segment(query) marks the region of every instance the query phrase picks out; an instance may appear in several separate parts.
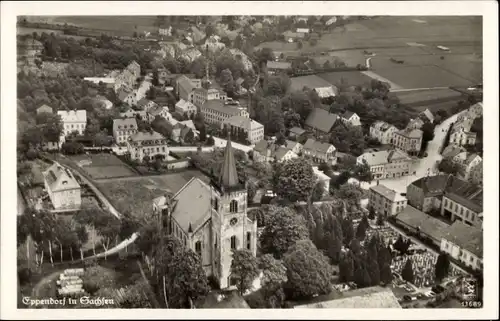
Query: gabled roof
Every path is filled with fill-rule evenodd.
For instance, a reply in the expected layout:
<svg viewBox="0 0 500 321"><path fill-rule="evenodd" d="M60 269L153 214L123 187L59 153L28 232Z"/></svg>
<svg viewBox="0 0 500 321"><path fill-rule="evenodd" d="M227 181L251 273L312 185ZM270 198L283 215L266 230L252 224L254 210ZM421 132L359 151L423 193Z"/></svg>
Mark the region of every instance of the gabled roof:
<svg viewBox="0 0 500 321"><path fill-rule="evenodd" d="M304 148L306 150L312 150L317 152L326 153L330 147L334 147L335 150L335 148L334 146L330 144L317 141L311 138L309 138L304 145L303 149Z"/></svg>
<svg viewBox="0 0 500 321"><path fill-rule="evenodd" d="M319 130L326 133L330 132L330 131L337 120L338 119L338 115L330 113L322 108L314 108L310 113L305 121L305 125Z"/></svg>
<svg viewBox="0 0 500 321"><path fill-rule="evenodd" d="M405 197L393 190L389 188L382 184L378 184L378 185L373 186L369 189L372 190L378 194L383 196L384 198L388 199L393 202L397 202L406 200L406 197Z"/></svg>
<svg viewBox="0 0 500 321"><path fill-rule="evenodd" d="M129 137L132 141L141 141L158 140L162 140L166 139L159 133L155 131L147 132L142 132L140 131Z"/></svg>
<svg viewBox="0 0 500 321"><path fill-rule="evenodd" d="M284 156L288 153L294 153L291 150L282 146L281 146L277 148L274 153L274 158L275 156L277 160L282 160Z"/></svg>
<svg viewBox="0 0 500 321"><path fill-rule="evenodd" d="M465 152L466 150L464 147L451 144L446 147L442 154L443 156L443 158L452 158L456 156L462 152Z"/></svg>
<svg viewBox="0 0 500 321"><path fill-rule="evenodd" d="M421 138L423 135L423 131L419 129L415 129L409 130L404 129L397 132L396 133L396 134L409 138Z"/></svg>
<svg viewBox="0 0 500 321"><path fill-rule="evenodd" d="M138 127L136 118L131 117L133 118L118 119L114 119L113 122L113 132L117 131L118 130L137 130Z"/></svg>
<svg viewBox="0 0 500 321"><path fill-rule="evenodd" d="M468 155L467 159L466 159L464 164L467 165L468 165L474 161L475 159L479 158L481 160L483 159L477 154L473 153L469 155Z"/></svg>
<svg viewBox="0 0 500 321"><path fill-rule="evenodd" d="M180 99L176 104L175 106L181 109L186 110L192 109L196 109L196 106L192 103L188 101L183 100L185 99Z"/></svg>
<svg viewBox="0 0 500 321"><path fill-rule="evenodd" d="M292 149L296 147L298 145L300 146L303 145L298 142L289 140L286 140L285 143L285 147L288 149Z"/></svg>
<svg viewBox="0 0 500 321"><path fill-rule="evenodd" d="M427 109L420 114L424 116L432 123L433 121L434 123L434 117L432 113L429 109Z"/></svg>
<svg viewBox="0 0 500 321"><path fill-rule="evenodd" d="M43 176L52 192L68 190L75 189L79 189L80 187L78 183L71 172L71 171L63 167L59 163L55 163L46 170L48 171L43 172Z"/></svg>
<svg viewBox="0 0 500 321"><path fill-rule="evenodd" d="M419 228L422 233L426 234L436 240L440 240L444 234L448 229L450 225L437 218L435 218L413 207L408 205L402 212L396 215L396 219L402 222L407 225L416 229Z"/></svg>
<svg viewBox="0 0 500 321"><path fill-rule="evenodd" d="M215 99L216 100L209 100L205 101L202 107L203 108L211 109L224 114L227 114L235 116L240 114L240 110L238 108L232 107L225 105L223 100L219 100Z"/></svg>
<svg viewBox="0 0 500 321"><path fill-rule="evenodd" d="M448 175L439 175L423 177L409 184L422 189L424 194L424 197L442 195L449 183L451 185L451 181L455 179L452 175L446 174Z"/></svg>
<svg viewBox="0 0 500 321"><path fill-rule="evenodd" d="M369 166L381 165L389 163L395 160L412 160L407 154L402 151L398 150L382 150L384 151L373 152L369 152L362 154L357 159L366 160Z"/></svg>
<svg viewBox="0 0 500 321"><path fill-rule="evenodd" d="M193 121L191 120L187 120L185 121L181 121L180 123L188 127L189 128L193 129L191 130L196 130L196 128Z"/></svg>
<svg viewBox="0 0 500 321"><path fill-rule="evenodd" d="M48 112L46 113L51 113L53 112L53 108L45 104L41 105L41 106L37 108L37 113Z"/></svg>
<svg viewBox="0 0 500 321"><path fill-rule="evenodd" d="M484 257L483 256L483 233L481 229L471 226L465 224L459 221L455 221L446 231L443 238L457 245L461 248L466 250L480 258Z"/></svg>
<svg viewBox="0 0 500 321"><path fill-rule="evenodd" d="M353 115L357 115L355 113L347 110L340 116L343 118L347 120L349 120Z"/></svg>
<svg viewBox="0 0 500 321"><path fill-rule="evenodd" d="M145 98L140 99L137 103L137 107L142 108L143 108L148 105L148 104L152 102L152 101L149 100Z"/></svg>
<svg viewBox="0 0 500 321"><path fill-rule="evenodd" d="M131 93L132 95L132 91L123 87L121 87L118 91L118 98L120 101L124 101Z"/></svg>
<svg viewBox="0 0 500 321"><path fill-rule="evenodd" d="M87 114L86 110L72 110L68 111L64 110L60 110L56 113L61 116L61 119L63 123L68 122L87 122Z"/></svg>
<svg viewBox="0 0 500 321"><path fill-rule="evenodd" d="M303 134L304 132L305 134L305 130L303 128L297 127L292 127L289 131L289 132L299 136Z"/></svg>
<svg viewBox="0 0 500 321"><path fill-rule="evenodd" d="M388 130L392 128L394 129L398 129L395 126L383 121L377 121L373 123L371 127L372 127L377 130L382 132L386 132Z"/></svg>
<svg viewBox="0 0 500 321"><path fill-rule="evenodd" d="M483 190L482 186L474 184L458 178L454 177L452 183L448 185L445 191L444 195L450 199L474 211L479 213L483 212Z"/></svg>
<svg viewBox="0 0 500 321"><path fill-rule="evenodd" d="M238 115L231 117L224 122L227 124L229 124L236 127L244 129L248 131L258 128L263 126L263 125L254 120L250 119L250 118Z"/></svg>
<svg viewBox="0 0 500 321"><path fill-rule="evenodd" d="M178 78L177 77L178 86L184 90L184 91L189 93L190 92L194 89L195 89L195 85L193 84L189 78L184 75L183 75Z"/></svg>
<svg viewBox="0 0 500 321"><path fill-rule="evenodd" d="M268 147L272 144L265 140L260 140L262 141L257 142L254 147L253 150L261 154L266 154ZM272 145L274 145L273 143Z"/></svg>

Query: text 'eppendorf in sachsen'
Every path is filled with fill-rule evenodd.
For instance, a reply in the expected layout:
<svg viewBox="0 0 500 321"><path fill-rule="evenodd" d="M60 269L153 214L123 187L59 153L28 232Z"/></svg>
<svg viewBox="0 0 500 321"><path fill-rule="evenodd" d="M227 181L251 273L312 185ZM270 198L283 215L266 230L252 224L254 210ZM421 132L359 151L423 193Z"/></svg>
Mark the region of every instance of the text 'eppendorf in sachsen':
<svg viewBox="0 0 500 321"><path fill-rule="evenodd" d="M59 298L40 298L22 297L22 303L27 306L35 308L41 306L74 306L79 305L93 307L98 307L114 305L115 304L114 299L101 297L95 297L83 296L79 298L71 298L67 297Z"/></svg>

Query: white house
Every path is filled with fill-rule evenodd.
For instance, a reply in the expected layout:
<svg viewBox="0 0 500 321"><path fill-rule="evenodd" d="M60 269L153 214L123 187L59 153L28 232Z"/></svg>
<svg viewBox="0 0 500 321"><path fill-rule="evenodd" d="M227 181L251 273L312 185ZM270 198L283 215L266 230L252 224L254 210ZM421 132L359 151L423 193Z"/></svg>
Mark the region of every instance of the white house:
<svg viewBox="0 0 500 321"><path fill-rule="evenodd" d="M196 114L197 110L197 107L192 103L183 99L181 99L176 103L175 107L175 111L180 114L182 115L186 114L189 116L193 114Z"/></svg>
<svg viewBox="0 0 500 321"><path fill-rule="evenodd" d="M136 134L138 129L137 121L135 117L132 118L116 119L113 120L113 136L117 144L126 144L130 136Z"/></svg>
<svg viewBox="0 0 500 321"><path fill-rule="evenodd" d="M396 127L390 124L383 121L375 121L370 127L370 137L378 140L381 144L385 145L386 144L390 144L393 138L394 133L398 130Z"/></svg>
<svg viewBox="0 0 500 321"><path fill-rule="evenodd" d="M442 252L448 253L451 257L476 270L483 270L483 233L481 229L469 226L459 221L456 221L448 228L442 238L440 248Z"/></svg>
<svg viewBox="0 0 500 321"><path fill-rule="evenodd" d="M81 193L80 186L69 169L62 167L59 163L54 163L47 171L43 172L45 190L47 191L53 206L55 210L64 209L79 209L81 205Z"/></svg>
<svg viewBox="0 0 500 321"><path fill-rule="evenodd" d="M323 182L323 186L324 190L323 194L324 196L329 194L330 180L332 179L317 168L319 167L314 166L312 167L313 169L314 174L316 177L316 182Z"/></svg>
<svg viewBox="0 0 500 321"><path fill-rule="evenodd" d="M77 131L79 135L83 135L86 127L87 121L87 114L86 110L72 110L68 111L60 110L56 113L61 117L61 121L63 126L63 130L61 134L61 142L64 142L64 138L72 132Z"/></svg>
<svg viewBox="0 0 500 321"><path fill-rule="evenodd" d="M148 156L152 158L159 155L165 158L168 156L168 152L167 139L160 134L154 131L148 132L138 132L133 135L129 137L129 139L127 143L128 151L132 160L143 162L144 156Z"/></svg>
<svg viewBox="0 0 500 321"><path fill-rule="evenodd" d="M341 121L352 126L361 126L361 123L360 118L357 114L350 111L346 111L345 113L340 116Z"/></svg>

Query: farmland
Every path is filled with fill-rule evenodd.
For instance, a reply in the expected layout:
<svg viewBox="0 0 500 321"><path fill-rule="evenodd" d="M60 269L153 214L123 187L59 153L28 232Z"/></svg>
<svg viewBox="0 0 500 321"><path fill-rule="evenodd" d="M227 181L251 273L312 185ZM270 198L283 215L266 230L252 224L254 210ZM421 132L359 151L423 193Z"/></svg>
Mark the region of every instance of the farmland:
<svg viewBox="0 0 500 321"><path fill-rule="evenodd" d="M372 78L369 77L358 71L346 71L344 72L331 72L319 74L317 76L325 80L334 85L341 84L344 80L347 84L355 86L369 83L371 82Z"/></svg>
<svg viewBox="0 0 500 321"><path fill-rule="evenodd" d="M109 178L124 177L128 177L136 175L134 171L115 156L110 154L101 154L80 155L71 157L74 162L84 169L91 178L96 180Z"/></svg>
<svg viewBox="0 0 500 321"><path fill-rule="evenodd" d="M121 213L130 212L131 214L141 216L152 212L152 200L166 193L177 193L192 177L198 177L205 181L209 181L201 172L193 170L177 173L155 176L131 177L127 178L111 179L95 182L99 189Z"/></svg>

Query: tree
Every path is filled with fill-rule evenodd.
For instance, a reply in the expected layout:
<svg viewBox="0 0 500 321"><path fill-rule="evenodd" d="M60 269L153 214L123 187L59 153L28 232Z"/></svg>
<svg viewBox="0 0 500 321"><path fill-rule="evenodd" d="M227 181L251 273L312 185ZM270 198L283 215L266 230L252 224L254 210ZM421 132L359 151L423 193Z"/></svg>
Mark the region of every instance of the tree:
<svg viewBox="0 0 500 321"><path fill-rule="evenodd" d="M311 298L315 295L327 294L331 292L332 267L330 265L327 258L318 250L310 240L303 240L298 242L288 250L284 258L284 264L287 270L287 282L285 286L285 291L291 299L304 299Z"/></svg>
<svg viewBox="0 0 500 321"><path fill-rule="evenodd" d="M392 259L391 253L390 253L388 248L383 246L379 249L379 261L380 277L380 281L385 284L390 284L393 278L391 267Z"/></svg>
<svg viewBox="0 0 500 321"><path fill-rule="evenodd" d="M379 226L383 226L385 221L384 215L381 213L380 212L377 216L377 219L376 224Z"/></svg>
<svg viewBox="0 0 500 321"><path fill-rule="evenodd" d="M345 283L354 281L354 262L353 255L350 251L341 255L339 266L339 282L341 282Z"/></svg>
<svg viewBox="0 0 500 321"><path fill-rule="evenodd" d="M258 258L258 265L259 269L263 271L263 277L261 281L263 286L274 284L281 284L286 282L287 278L286 273L286 269L282 261L276 259L270 254L266 254Z"/></svg>
<svg viewBox="0 0 500 321"><path fill-rule="evenodd" d="M359 181L364 182L370 182L373 180L373 176L370 167L366 161L367 160L363 160L363 164L360 164L356 165L355 170L355 175L358 179Z"/></svg>
<svg viewBox="0 0 500 321"><path fill-rule="evenodd" d="M404 267L403 267L401 275L403 279L404 280L410 283L413 283L414 281L414 274L413 267L412 263L411 258L408 258L405 263Z"/></svg>
<svg viewBox="0 0 500 321"><path fill-rule="evenodd" d="M113 216L108 214L109 215L102 215L94 218L94 225L97 231L102 238L102 244L105 251L104 259L108 259L106 254L109 248L110 242L117 240L121 229L121 225L120 220Z"/></svg>
<svg viewBox="0 0 500 321"><path fill-rule="evenodd" d="M334 195L337 198L345 202L349 207L354 208L358 208L359 206L360 201L362 197L362 193L360 189L356 186L352 184L348 183L343 185L337 190L335 190Z"/></svg>
<svg viewBox="0 0 500 321"><path fill-rule="evenodd" d="M190 306L190 302L193 302L207 294L209 290L207 277L201 265L200 258L199 256L189 249L182 248L171 256L171 261L166 264L166 277L168 304L170 308L187 308Z"/></svg>
<svg viewBox="0 0 500 321"><path fill-rule="evenodd" d="M311 165L307 160L300 158L296 158L280 163L274 164L274 171L272 180L275 193L279 196L291 202L304 201L308 201L313 191L315 184L315 176Z"/></svg>
<svg viewBox="0 0 500 321"><path fill-rule="evenodd" d="M460 172L460 165L454 162L452 161L454 160L447 158L445 158L441 160L441 161L438 165L438 170L441 172L449 174L455 175Z"/></svg>
<svg viewBox="0 0 500 321"><path fill-rule="evenodd" d="M259 276L259 271L257 259L250 250L243 249L233 251L233 257L231 265L231 279L235 282L238 289L241 295L242 295L247 291L252 289L254 280Z"/></svg>
<svg viewBox="0 0 500 321"><path fill-rule="evenodd" d="M341 218L341 222L342 230L344 238L343 240L345 245L349 245L350 243L353 239L355 234L353 224L351 219L347 217Z"/></svg>
<svg viewBox="0 0 500 321"><path fill-rule="evenodd" d="M301 240L308 239L309 233L304 218L296 213L290 208L270 206L269 212L264 229L260 237L260 241L262 252L272 254L275 258L280 259L292 245Z"/></svg>
<svg viewBox="0 0 500 321"><path fill-rule="evenodd" d="M368 215L368 219L373 220L376 218L376 213L374 207L370 205L368 208L369 213Z"/></svg>
<svg viewBox="0 0 500 321"><path fill-rule="evenodd" d="M445 278L447 277L450 269L450 261L448 255L444 253L440 253L435 264L435 278L436 282L440 282Z"/></svg>
<svg viewBox="0 0 500 321"><path fill-rule="evenodd" d="M311 201L314 202L319 201L322 199L325 192L325 185L324 181L318 181L315 185L312 194Z"/></svg>
<svg viewBox="0 0 500 321"><path fill-rule="evenodd" d="M406 241L406 242L403 240L401 235L399 235L399 236L395 243L393 244L393 248L398 251L402 254L406 254L408 250L410 245L411 245L411 241L409 240Z"/></svg>
<svg viewBox="0 0 500 321"><path fill-rule="evenodd" d="M366 215L363 215L362 219L358 225L356 231L356 238L361 241L364 240L364 239L366 235L366 231L369 227L368 219Z"/></svg>

